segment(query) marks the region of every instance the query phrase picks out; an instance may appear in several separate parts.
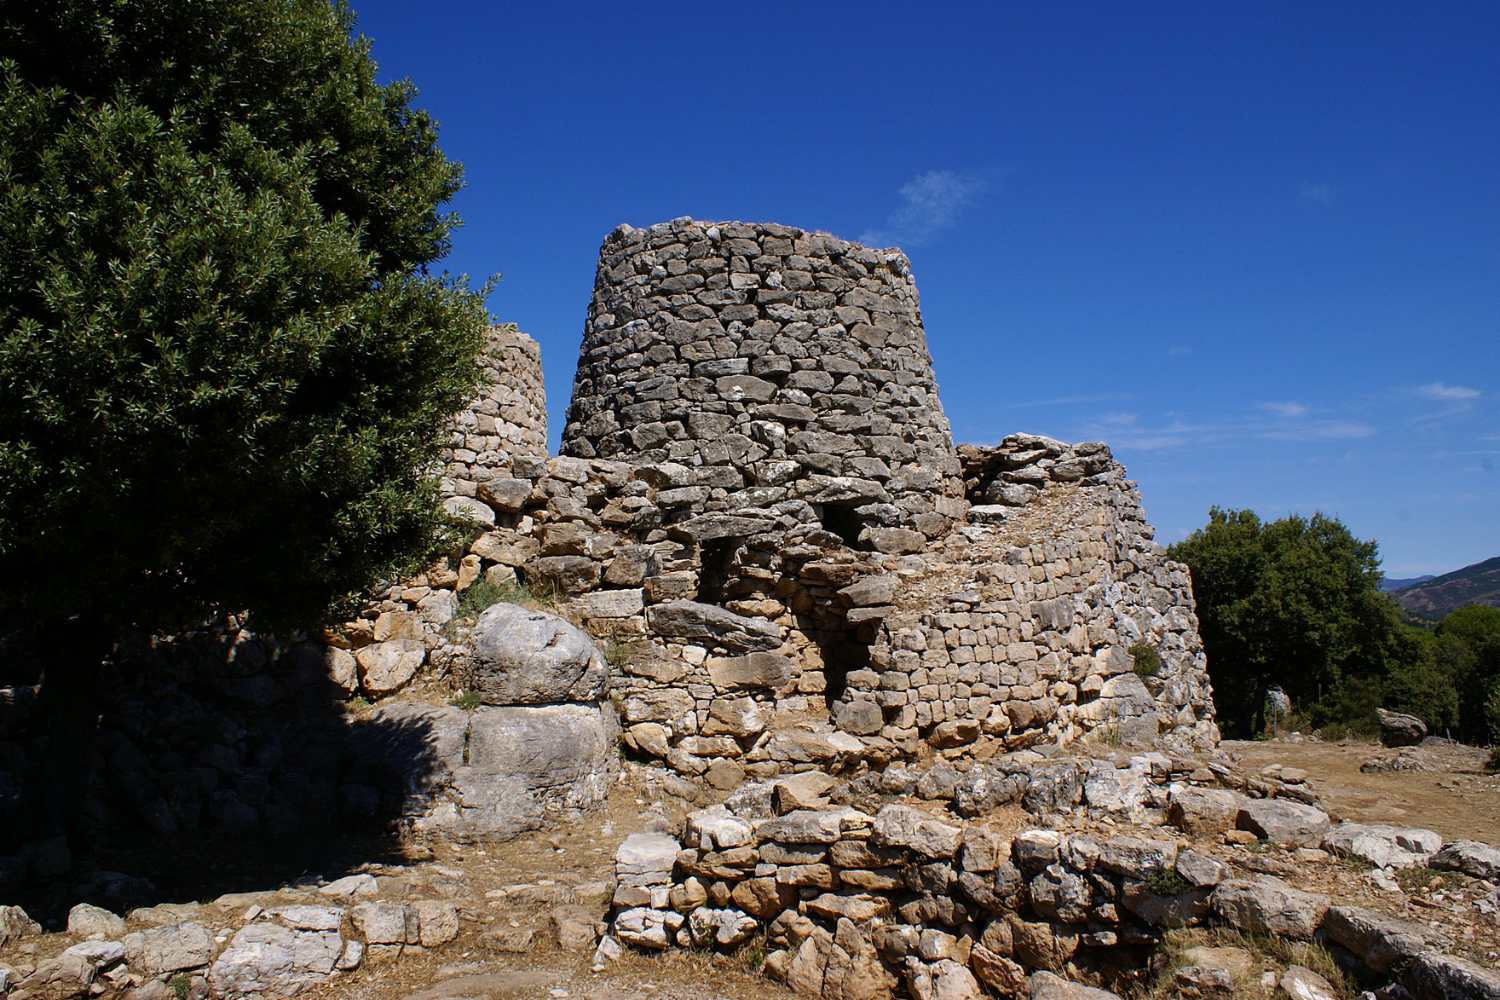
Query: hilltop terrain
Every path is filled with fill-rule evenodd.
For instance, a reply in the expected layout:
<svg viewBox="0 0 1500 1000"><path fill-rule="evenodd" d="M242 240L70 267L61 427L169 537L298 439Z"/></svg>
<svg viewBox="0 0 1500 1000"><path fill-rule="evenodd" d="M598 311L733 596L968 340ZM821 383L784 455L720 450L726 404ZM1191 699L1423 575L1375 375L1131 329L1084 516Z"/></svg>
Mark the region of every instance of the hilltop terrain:
<svg viewBox="0 0 1500 1000"><path fill-rule="evenodd" d="M1500 608L1500 557L1494 557L1395 591L1392 596L1406 610L1424 617L1439 618L1460 607L1470 604L1479 604Z"/></svg>

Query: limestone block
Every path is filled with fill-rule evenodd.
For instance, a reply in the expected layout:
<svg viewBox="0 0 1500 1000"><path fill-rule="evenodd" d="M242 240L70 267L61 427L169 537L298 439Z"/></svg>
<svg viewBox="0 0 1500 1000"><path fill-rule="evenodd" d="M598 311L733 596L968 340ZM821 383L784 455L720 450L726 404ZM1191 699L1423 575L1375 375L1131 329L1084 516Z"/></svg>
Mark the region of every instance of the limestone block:
<svg viewBox="0 0 1500 1000"><path fill-rule="evenodd" d="M557 616L507 603L494 604L481 615L468 640L471 657L470 689L488 705L534 705L561 702L595 702L601 698L608 684L608 664L588 634Z"/></svg>

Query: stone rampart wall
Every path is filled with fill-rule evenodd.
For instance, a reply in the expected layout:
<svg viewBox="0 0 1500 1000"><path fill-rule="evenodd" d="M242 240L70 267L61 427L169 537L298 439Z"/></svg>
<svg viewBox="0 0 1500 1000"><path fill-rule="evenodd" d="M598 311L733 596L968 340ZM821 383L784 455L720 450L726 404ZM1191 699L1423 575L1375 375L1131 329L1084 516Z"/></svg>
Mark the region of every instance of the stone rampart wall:
<svg viewBox="0 0 1500 1000"><path fill-rule="evenodd" d="M1151 745L1165 731L1201 743L1218 739L1187 567L1168 561L1152 541L1137 491L1102 443L1071 445L1029 435L1014 435L967 466L1005 470L970 478L973 499L1000 502L975 504L972 524L955 533L945 548L928 556L923 570L883 589L894 603L865 609L879 624L866 668L851 674L834 712L841 728L865 736L883 738L908 749L924 738L941 748L963 746L985 733L1019 746L1038 741L1065 742L1097 729L1114 741ZM1144 645L1157 653L1161 666L1138 665L1129 651Z"/></svg>

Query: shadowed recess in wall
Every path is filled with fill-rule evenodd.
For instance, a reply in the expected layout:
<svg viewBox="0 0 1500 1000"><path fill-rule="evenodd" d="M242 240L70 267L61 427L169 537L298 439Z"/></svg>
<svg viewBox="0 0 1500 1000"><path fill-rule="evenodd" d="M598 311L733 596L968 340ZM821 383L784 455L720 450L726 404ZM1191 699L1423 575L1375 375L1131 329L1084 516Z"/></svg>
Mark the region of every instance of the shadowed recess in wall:
<svg viewBox="0 0 1500 1000"><path fill-rule="evenodd" d="M43 660L26 652L14 638L4 651L6 700L0 702L0 795L8 821L0 826L0 893L49 926L62 926L69 906L84 900L120 913L141 906L206 900L228 893L346 874L367 865L402 861L396 818L437 793L440 778L432 724L425 717L365 717L346 708L312 646L278 649L270 643L221 633L147 644L121 654L101 675L100 709L83 796L66 839L40 828L39 734L47 725L34 694Z"/></svg>

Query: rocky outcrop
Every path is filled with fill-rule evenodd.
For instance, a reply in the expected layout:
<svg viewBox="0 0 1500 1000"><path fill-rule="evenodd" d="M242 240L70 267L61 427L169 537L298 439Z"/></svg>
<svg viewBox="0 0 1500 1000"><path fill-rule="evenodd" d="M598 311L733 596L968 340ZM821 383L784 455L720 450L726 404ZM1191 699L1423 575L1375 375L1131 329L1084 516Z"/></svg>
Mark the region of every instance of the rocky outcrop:
<svg viewBox="0 0 1500 1000"><path fill-rule="evenodd" d="M1420 744L1427 737L1427 725L1418 717L1381 708L1376 709L1381 732L1381 742L1388 747L1400 747Z"/></svg>

